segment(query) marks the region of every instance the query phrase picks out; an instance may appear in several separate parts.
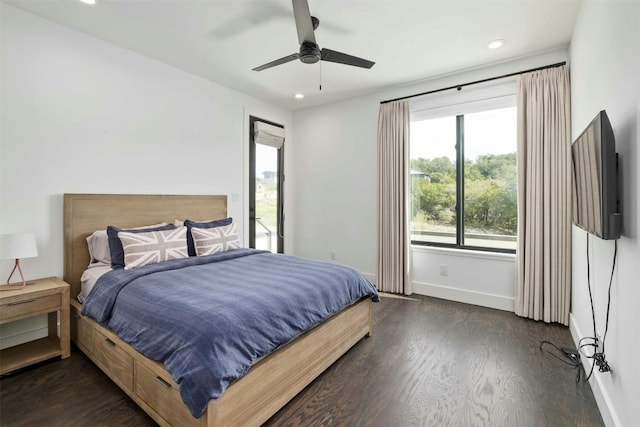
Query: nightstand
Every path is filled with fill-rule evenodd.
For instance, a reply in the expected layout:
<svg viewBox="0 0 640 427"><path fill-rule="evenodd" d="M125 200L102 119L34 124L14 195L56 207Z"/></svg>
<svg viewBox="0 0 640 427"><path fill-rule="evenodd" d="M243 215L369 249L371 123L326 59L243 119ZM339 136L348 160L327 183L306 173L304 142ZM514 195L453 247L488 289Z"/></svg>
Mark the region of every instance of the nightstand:
<svg viewBox="0 0 640 427"><path fill-rule="evenodd" d="M0 324L7 323L48 313L48 336L43 338L0 350L0 375L48 359L59 356L64 359L70 356L70 330L69 326L70 316L69 285L58 278L53 277L29 281L30 285L18 290L0 292ZM60 334L58 337L58 311L60 315Z"/></svg>

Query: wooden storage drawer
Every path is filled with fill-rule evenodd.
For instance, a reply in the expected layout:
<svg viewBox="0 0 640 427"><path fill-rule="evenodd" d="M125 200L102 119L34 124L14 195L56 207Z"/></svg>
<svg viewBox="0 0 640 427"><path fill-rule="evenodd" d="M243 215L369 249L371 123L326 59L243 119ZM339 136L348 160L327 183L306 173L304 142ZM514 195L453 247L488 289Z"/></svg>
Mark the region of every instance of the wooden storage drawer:
<svg viewBox="0 0 640 427"><path fill-rule="evenodd" d="M12 319L15 320L32 316L39 313L45 313L57 310L61 307L61 296L60 293L36 298L31 298L27 294L23 300L15 301L7 304L3 304L0 308L0 320Z"/></svg>
<svg viewBox="0 0 640 427"><path fill-rule="evenodd" d="M75 343L83 352L88 353L93 347L93 328L91 324L79 314L72 312L71 317L71 338Z"/></svg>
<svg viewBox="0 0 640 427"><path fill-rule="evenodd" d="M156 410L159 415L166 420L168 424L175 426L196 426L200 425L200 420L193 418L188 409L184 404L179 393L179 387L165 371L159 369L156 371L142 363L136 361L136 379L135 392L139 397Z"/></svg>
<svg viewBox="0 0 640 427"><path fill-rule="evenodd" d="M111 339L96 327L93 331L94 351L93 355L96 363L121 387L127 391L133 391L133 357L126 351L118 345L119 340L116 338Z"/></svg>

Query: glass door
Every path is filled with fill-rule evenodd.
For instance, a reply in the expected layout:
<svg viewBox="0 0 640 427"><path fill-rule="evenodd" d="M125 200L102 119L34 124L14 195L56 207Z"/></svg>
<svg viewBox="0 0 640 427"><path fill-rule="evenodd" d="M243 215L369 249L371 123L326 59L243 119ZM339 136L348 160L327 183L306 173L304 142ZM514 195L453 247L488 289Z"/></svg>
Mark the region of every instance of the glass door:
<svg viewBox="0 0 640 427"><path fill-rule="evenodd" d="M276 253L283 253L284 224L283 212L283 158L284 128L280 125L251 116L250 124L249 195L249 247L266 250Z"/></svg>

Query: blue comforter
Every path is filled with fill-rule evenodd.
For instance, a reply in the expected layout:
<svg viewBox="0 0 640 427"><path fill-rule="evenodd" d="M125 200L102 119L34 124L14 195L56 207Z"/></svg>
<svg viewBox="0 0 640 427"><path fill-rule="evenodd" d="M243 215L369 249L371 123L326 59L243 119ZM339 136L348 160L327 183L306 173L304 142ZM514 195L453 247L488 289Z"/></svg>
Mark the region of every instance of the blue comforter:
<svg viewBox="0 0 640 427"><path fill-rule="evenodd" d="M348 305L367 295L378 302L377 290L360 273L350 267L250 249L239 249L207 257L193 257L150 265L130 270L118 269L105 274L98 281L84 303L82 313L115 331L121 338L150 359L162 361L180 388L182 398L194 417L199 418L205 410L209 399L219 397L231 382L243 376L257 359L270 353L299 334L322 322Z"/></svg>

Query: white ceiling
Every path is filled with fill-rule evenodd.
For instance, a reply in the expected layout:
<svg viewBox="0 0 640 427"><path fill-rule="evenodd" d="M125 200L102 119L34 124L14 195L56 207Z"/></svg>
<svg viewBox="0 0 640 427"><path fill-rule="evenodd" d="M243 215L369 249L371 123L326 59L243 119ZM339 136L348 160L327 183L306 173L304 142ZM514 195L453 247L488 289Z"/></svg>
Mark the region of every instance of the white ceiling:
<svg viewBox="0 0 640 427"><path fill-rule="evenodd" d="M381 90L385 88L513 58L568 46L581 0L309 0L310 13L321 21L315 37L320 46L368 59L377 62L370 70L325 62L309 65L296 61L259 72L251 71L254 67L299 51L291 0L98 0L96 5L88 6L76 0L2 0L14 6L166 63L212 81L291 110L295 110ZM486 49L487 42L498 38L509 40L504 48L493 51ZM303 100L294 100L293 95L299 92L306 94ZM323 88L319 92L320 73Z"/></svg>

